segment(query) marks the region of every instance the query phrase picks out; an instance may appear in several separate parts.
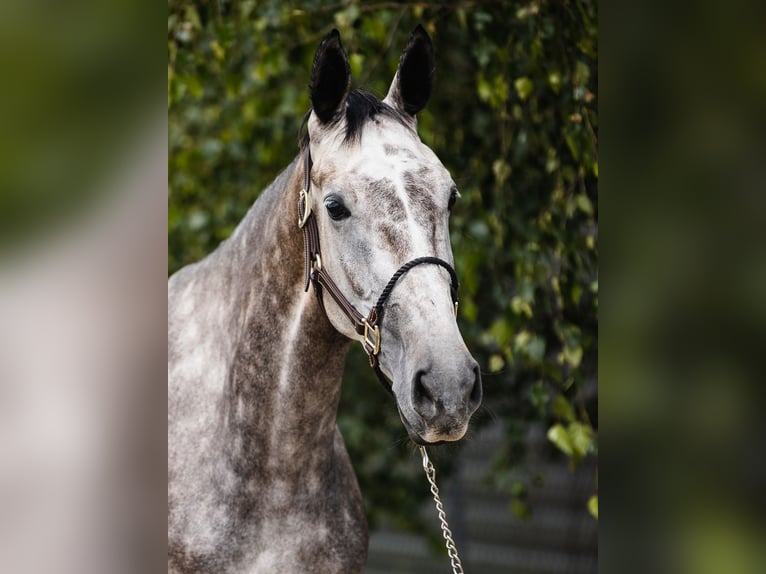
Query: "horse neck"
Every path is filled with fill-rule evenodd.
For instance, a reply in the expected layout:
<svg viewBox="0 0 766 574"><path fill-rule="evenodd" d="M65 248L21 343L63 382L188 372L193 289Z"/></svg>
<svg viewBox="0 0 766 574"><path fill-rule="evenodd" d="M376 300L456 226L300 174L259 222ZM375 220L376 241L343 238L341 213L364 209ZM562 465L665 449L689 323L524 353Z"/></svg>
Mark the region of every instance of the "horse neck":
<svg viewBox="0 0 766 574"><path fill-rule="evenodd" d="M302 160L296 159L263 194L232 237L232 246L237 252L232 259L240 269L248 269L239 337L227 383L224 411L226 432L236 440L223 441L232 448L228 455L236 465L257 464L260 472L267 468L282 470L284 465L294 468L298 458L310 465L312 456L319 462L328 448L332 448L344 360L350 342L332 327L313 293L304 291L304 259L302 235L297 226L297 200L302 181Z"/></svg>

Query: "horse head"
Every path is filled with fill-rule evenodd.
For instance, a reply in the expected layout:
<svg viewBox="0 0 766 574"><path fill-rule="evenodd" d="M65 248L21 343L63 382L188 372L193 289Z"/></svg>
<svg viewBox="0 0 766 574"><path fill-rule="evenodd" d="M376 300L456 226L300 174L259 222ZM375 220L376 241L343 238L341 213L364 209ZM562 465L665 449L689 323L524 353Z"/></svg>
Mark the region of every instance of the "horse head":
<svg viewBox="0 0 766 574"><path fill-rule="evenodd" d="M382 101L365 92L351 89L350 65L336 30L325 36L314 59L310 85L312 108L308 117L306 145L311 156L308 207L315 216L323 268L354 308L364 310L373 308L389 278L407 262L420 257L438 258L444 265L415 265L397 280L385 302L384 317L379 324L379 367L391 381L401 419L411 439L420 445L459 440L465 434L470 418L481 402L482 392L479 366L469 352L458 329L450 287L453 258L448 227L450 212L459 194L451 175L435 154L418 136L416 114L427 105L433 86L434 60L431 39L419 25L409 39L386 97ZM351 339L364 339L336 300L324 296L325 311L333 327Z"/></svg>

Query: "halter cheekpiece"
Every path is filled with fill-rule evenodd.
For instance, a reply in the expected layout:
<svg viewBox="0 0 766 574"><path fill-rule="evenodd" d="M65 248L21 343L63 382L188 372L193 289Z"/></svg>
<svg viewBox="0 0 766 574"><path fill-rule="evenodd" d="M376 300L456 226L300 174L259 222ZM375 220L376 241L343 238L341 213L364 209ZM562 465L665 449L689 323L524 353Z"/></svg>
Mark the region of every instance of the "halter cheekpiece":
<svg viewBox="0 0 766 574"><path fill-rule="evenodd" d="M386 302L399 279L407 272L418 265L429 263L440 266L449 272L451 281L450 290L456 314L458 306L458 280L454 268L447 262L439 258L430 256L418 257L402 265L392 276L383 289L377 301L366 316L362 315L343 294L324 268L322 262L317 221L312 211L309 196L311 185L312 158L307 143L304 158L304 184L299 194L298 205L298 225L303 231L305 271L305 283L304 290L308 290L309 284L313 285L320 306L324 309L323 294L326 290L352 323L356 333L362 337L361 343L369 359L370 364L388 392L393 393L391 385L386 379L381 371L378 356L381 345L380 324L382 320Z"/></svg>

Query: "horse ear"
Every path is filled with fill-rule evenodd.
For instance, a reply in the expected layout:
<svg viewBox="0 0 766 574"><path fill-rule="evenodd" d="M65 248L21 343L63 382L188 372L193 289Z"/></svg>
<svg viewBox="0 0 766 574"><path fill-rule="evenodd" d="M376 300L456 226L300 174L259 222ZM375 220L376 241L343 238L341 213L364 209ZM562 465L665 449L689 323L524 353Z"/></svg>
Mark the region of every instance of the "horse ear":
<svg viewBox="0 0 766 574"><path fill-rule="evenodd" d="M310 98L314 112L322 123L334 120L342 109L345 103L350 90L351 76L349 63L340 41L338 29L334 29L326 35L320 44L315 55L309 88Z"/></svg>
<svg viewBox="0 0 766 574"><path fill-rule="evenodd" d="M384 101L399 110L413 116L424 108L431 96L435 69L433 49L430 37L422 26L418 25L413 31L401 56L397 71Z"/></svg>

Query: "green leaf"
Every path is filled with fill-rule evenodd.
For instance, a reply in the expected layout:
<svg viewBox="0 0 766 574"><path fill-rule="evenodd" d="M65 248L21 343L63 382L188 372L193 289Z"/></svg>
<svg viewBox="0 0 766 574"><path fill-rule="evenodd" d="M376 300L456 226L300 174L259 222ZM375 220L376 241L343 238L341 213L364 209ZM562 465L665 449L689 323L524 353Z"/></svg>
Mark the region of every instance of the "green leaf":
<svg viewBox="0 0 766 574"><path fill-rule="evenodd" d="M211 50L218 61L222 61L225 57L225 51L218 41L212 41L210 45Z"/></svg>
<svg viewBox="0 0 766 574"><path fill-rule="evenodd" d="M587 503L587 507L589 512L594 518L598 520L598 495L594 495L589 498Z"/></svg>
<svg viewBox="0 0 766 574"><path fill-rule="evenodd" d="M589 198L583 193L577 195L575 199L577 207L582 211L588 215L593 215L593 206Z"/></svg>
<svg viewBox="0 0 766 574"><path fill-rule="evenodd" d="M521 100L526 100L531 93L533 89L533 84L531 80L527 77L520 77L514 81L514 87L518 95Z"/></svg>
<svg viewBox="0 0 766 574"><path fill-rule="evenodd" d="M481 101L486 102L490 102L492 95L492 86L487 80L482 77L478 81L477 88L477 92Z"/></svg>
<svg viewBox="0 0 766 574"><path fill-rule="evenodd" d="M548 76L548 82L550 86L555 93L559 92L561 85L561 75L557 72L551 72Z"/></svg>
<svg viewBox="0 0 766 574"><path fill-rule="evenodd" d="M535 335L532 339L527 346L527 353L530 359L535 362L539 362L543 359L545 352L546 345L545 341L542 337Z"/></svg>
<svg viewBox="0 0 766 574"><path fill-rule="evenodd" d="M547 389L542 381L537 381L530 387L529 396L530 402L537 412L539 417L541 418L545 416L545 412L550 396Z"/></svg>
<svg viewBox="0 0 766 574"><path fill-rule="evenodd" d="M552 414L556 417L567 422L571 422L575 421L575 412L569 401L562 395L557 395L552 402L551 409Z"/></svg>
<svg viewBox="0 0 766 574"><path fill-rule="evenodd" d="M499 319L493 323L490 329L490 333L499 347L505 347L509 342L512 336L512 329L509 323L502 319Z"/></svg>
<svg viewBox="0 0 766 574"><path fill-rule="evenodd" d="M499 107L507 101L509 89L507 84L503 75L497 75L493 81L493 98L492 103L493 107Z"/></svg>
<svg viewBox="0 0 766 574"><path fill-rule="evenodd" d="M492 167L493 173L497 182L499 186L502 186L511 174L511 168L508 163L501 159L498 159L493 162Z"/></svg>
<svg viewBox="0 0 766 574"><path fill-rule="evenodd" d="M364 55L355 53L349 56L349 62L352 74L352 77L359 77L362 73L365 59Z"/></svg>
<svg viewBox="0 0 766 574"><path fill-rule="evenodd" d="M511 299L511 308L514 314L519 315L523 315L528 318L532 318L533 314L532 308L529 303L519 296L517 295Z"/></svg>
<svg viewBox="0 0 766 574"><path fill-rule="evenodd" d="M549 441L550 441L564 453L570 457L574 455L574 449L568 432L562 425L557 423L548 430L547 437Z"/></svg>
<svg viewBox="0 0 766 574"><path fill-rule="evenodd" d="M527 503L517 498L513 498L510 503L510 508L513 514L517 517L521 519L528 519L531 515L531 509Z"/></svg>
<svg viewBox="0 0 766 574"><path fill-rule="evenodd" d="M593 448L593 432L591 426L577 422L571 422L566 428L562 425L558 423L552 426L547 433L547 438L563 452L573 459L571 461L575 463L582 459Z"/></svg>
<svg viewBox="0 0 766 574"><path fill-rule="evenodd" d="M593 432L590 426L579 422L573 422L569 424L568 432L575 456L578 460L584 457L591 450L593 442Z"/></svg>
<svg viewBox="0 0 766 574"><path fill-rule="evenodd" d="M499 355L495 354L490 357L489 362L489 369L491 373L496 373L502 370L505 365L503 358Z"/></svg>
<svg viewBox="0 0 766 574"><path fill-rule="evenodd" d="M586 84L590 76L590 68L582 61L578 61L575 67L575 71L573 77L573 83L577 86L582 86Z"/></svg>
<svg viewBox="0 0 766 574"><path fill-rule="evenodd" d="M582 285L577 284L572 287L571 296L572 301L575 305L579 304L583 291Z"/></svg>
<svg viewBox="0 0 766 574"><path fill-rule="evenodd" d="M573 347L565 346L563 352L563 356L565 361L570 364L573 368L577 368L580 364L583 354L583 350L581 346Z"/></svg>

